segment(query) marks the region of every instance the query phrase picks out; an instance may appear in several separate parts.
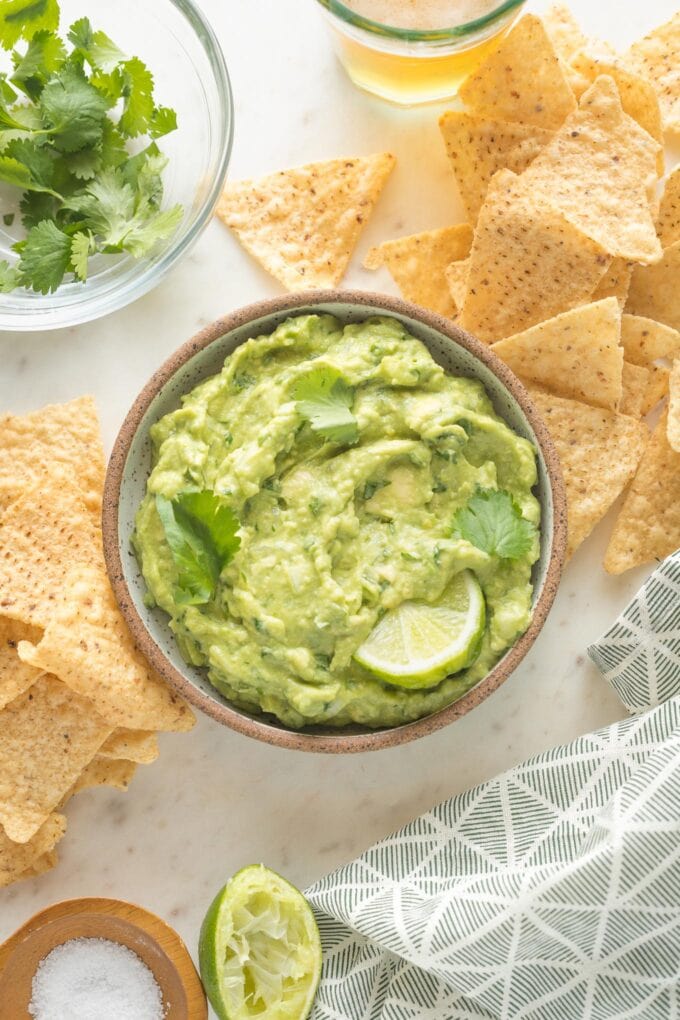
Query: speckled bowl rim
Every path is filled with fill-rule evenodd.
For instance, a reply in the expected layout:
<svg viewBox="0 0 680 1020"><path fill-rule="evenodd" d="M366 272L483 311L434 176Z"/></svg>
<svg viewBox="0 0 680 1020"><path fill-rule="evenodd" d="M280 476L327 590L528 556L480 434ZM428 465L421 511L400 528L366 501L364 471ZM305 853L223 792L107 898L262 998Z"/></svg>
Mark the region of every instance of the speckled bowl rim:
<svg viewBox="0 0 680 1020"><path fill-rule="evenodd" d="M566 499L558 455L547 430L525 388L507 366L488 347L444 317L400 299L370 291L334 290L312 290L271 298L250 304L214 321L177 349L154 373L132 405L115 440L105 480L102 519L104 555L113 592L135 642L157 672L190 703L216 721L244 735L287 749L327 753L353 753L392 747L429 735L464 715L487 698L513 673L539 635L555 598L564 561L567 536ZM548 561L541 591L534 605L531 624L493 669L465 695L437 712L410 723L388 729L362 732L315 733L291 730L248 715L200 690L170 662L153 638L135 607L125 577L119 551L118 515L121 486L130 447L146 411L162 387L196 354L229 332L265 316L330 303L381 308L385 313L407 316L446 336L484 364L518 403L531 428L544 460L552 497L553 509Z"/></svg>

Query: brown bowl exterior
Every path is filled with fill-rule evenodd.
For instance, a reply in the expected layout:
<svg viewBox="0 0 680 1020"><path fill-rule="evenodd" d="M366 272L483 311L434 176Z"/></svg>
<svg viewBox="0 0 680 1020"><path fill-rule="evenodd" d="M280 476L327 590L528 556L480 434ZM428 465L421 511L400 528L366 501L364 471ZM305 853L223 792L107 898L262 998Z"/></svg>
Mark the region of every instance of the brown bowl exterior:
<svg viewBox="0 0 680 1020"><path fill-rule="evenodd" d="M115 442L105 481L102 524L106 565L115 596L138 647L161 676L189 702L215 720L243 734L287 749L327 753L352 753L391 747L428 735L466 714L496 690L519 665L542 629L557 592L565 554L567 529L566 500L558 455L537 410L519 380L491 349L444 317L394 297L363 291L319 290L282 296L252 304L216 320L179 348L150 379L130 409ZM339 304L380 309L385 315L396 314L416 320L460 346L488 369L517 403L530 425L546 466L553 509L544 580L529 627L484 679L458 700L435 713L399 727L379 730L296 731L248 714L230 705L216 690L214 696L198 688L181 670L176 668L150 634L131 597L120 554L119 501L130 447L150 404L175 373L200 352L227 333L273 313L293 314L316 305Z"/></svg>

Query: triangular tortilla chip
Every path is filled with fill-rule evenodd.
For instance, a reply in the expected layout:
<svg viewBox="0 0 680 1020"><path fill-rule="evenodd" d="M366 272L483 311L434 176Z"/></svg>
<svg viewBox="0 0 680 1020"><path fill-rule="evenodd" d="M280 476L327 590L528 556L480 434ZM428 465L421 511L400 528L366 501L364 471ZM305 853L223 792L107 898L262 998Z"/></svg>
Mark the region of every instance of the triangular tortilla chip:
<svg viewBox="0 0 680 1020"><path fill-rule="evenodd" d="M664 248L669 247L680 239L680 165L667 178L660 205L659 214L657 220L657 232L661 243Z"/></svg>
<svg viewBox="0 0 680 1020"><path fill-rule="evenodd" d="M630 417L550 395L531 389L530 393L555 444L560 460L566 489L568 516L568 540L567 555L571 556L609 509L634 474L643 451L648 433L646 425Z"/></svg>
<svg viewBox="0 0 680 1020"><path fill-rule="evenodd" d="M667 432L667 436L669 444L674 451L680 453L680 357L674 361L670 374L669 385L669 398Z"/></svg>
<svg viewBox="0 0 680 1020"><path fill-rule="evenodd" d="M634 264L623 259L614 258L591 297L592 302L612 296L616 298L621 308L625 307L629 290Z"/></svg>
<svg viewBox="0 0 680 1020"><path fill-rule="evenodd" d="M587 83L592 84L599 75L609 75L614 81L618 89L623 111L627 114L659 144L656 169L658 174L662 175L664 171L664 141L661 114L655 90L648 81L623 66L615 54L609 56L587 52L580 52L573 58L572 65L584 78Z"/></svg>
<svg viewBox="0 0 680 1020"><path fill-rule="evenodd" d="M464 305L467 288L467 281L470 264L470 257L449 264L445 272L446 280L455 307L459 310Z"/></svg>
<svg viewBox="0 0 680 1020"><path fill-rule="evenodd" d="M680 548L680 454L670 447L667 436L667 412L664 412L652 434L614 527L605 555L604 566L609 573L619 574L631 568L655 559L660 560Z"/></svg>
<svg viewBox="0 0 680 1020"><path fill-rule="evenodd" d="M662 255L649 205L649 197L657 179L656 162L658 144L623 111L617 88L611 77L601 75L584 94L577 109L521 176L525 186L554 206L570 223L599 244L612 256L647 264L655 261Z"/></svg>
<svg viewBox="0 0 680 1020"><path fill-rule="evenodd" d="M650 377L647 389L643 400L642 409L642 416L647 415L668 394L670 373L669 369L662 365L650 364L649 369Z"/></svg>
<svg viewBox="0 0 680 1020"><path fill-rule="evenodd" d="M43 470L47 465L61 465L74 472L83 491L86 505L98 515L100 511L105 468L97 409L92 397L82 397L60 405L50 405L23 416L8 415L0 416L0 515L12 501L20 496L25 488L39 481Z"/></svg>
<svg viewBox="0 0 680 1020"><path fill-rule="evenodd" d="M495 175L480 213L472 249L465 301L461 310L460 325L485 341L494 341L512 335L568 309L588 301L611 262L603 249L570 224L547 203L540 201L523 183L523 178L504 170Z"/></svg>
<svg viewBox="0 0 680 1020"><path fill-rule="evenodd" d="M680 332L670 327L646 317L624 313L621 322L621 340L626 360L638 365L645 365L662 358L673 358L680 355Z"/></svg>
<svg viewBox="0 0 680 1020"><path fill-rule="evenodd" d="M551 129L557 128L575 107L575 100L559 59L540 19L533 15L524 15L500 42L499 46L464 83L459 91L459 96L470 110L488 117Z"/></svg>
<svg viewBox="0 0 680 1020"><path fill-rule="evenodd" d="M653 265L636 267L633 273L626 308L628 312L664 323L676 330L680 330L680 240L676 242L664 250L662 260Z"/></svg>
<svg viewBox="0 0 680 1020"><path fill-rule="evenodd" d="M376 269L385 264L405 299L449 317L455 315L455 308L446 282L445 269L452 261L464 258L469 252L472 241L472 229L467 223L429 231L388 241L369 250L364 262L365 268Z"/></svg>
<svg viewBox="0 0 680 1020"><path fill-rule="evenodd" d="M84 770L66 796L63 803L84 790L101 786L109 786L123 791L127 790L137 768L136 763L128 760L112 760L96 756Z"/></svg>
<svg viewBox="0 0 680 1020"><path fill-rule="evenodd" d="M493 345L493 351L522 379L558 395L611 410L617 410L622 396L623 351L619 343L621 312L615 297L570 310L514 336L501 340Z"/></svg>
<svg viewBox="0 0 680 1020"><path fill-rule="evenodd" d="M557 54L566 64L570 63L574 55L588 46L590 41L581 29L569 8L562 4L552 4L540 17Z"/></svg>
<svg viewBox="0 0 680 1020"><path fill-rule="evenodd" d="M624 62L652 84L656 91L663 118L665 131L680 132L680 12L677 12L671 19L631 46L624 56Z"/></svg>
<svg viewBox="0 0 680 1020"><path fill-rule="evenodd" d="M506 168L518 174L526 168L551 138L554 132L534 125L495 120L459 111L449 111L441 117L439 123L469 222L475 224L491 179L498 170Z"/></svg>
<svg viewBox="0 0 680 1020"><path fill-rule="evenodd" d="M650 369L624 360L622 378L623 390L621 402L619 408L619 413L638 418L642 417L650 380Z"/></svg>
<svg viewBox="0 0 680 1020"><path fill-rule="evenodd" d="M17 876L16 881L21 881L39 877L54 868L58 862L58 855L56 850L48 851L41 855L23 872Z"/></svg>
<svg viewBox="0 0 680 1020"><path fill-rule="evenodd" d="M18 656L17 647L20 640L38 640L40 636L40 631L15 621L0 616L0 710L29 688L41 675L41 671L22 662Z"/></svg>
<svg viewBox="0 0 680 1020"><path fill-rule="evenodd" d="M114 731L101 747L98 752L99 757L116 760L123 759L141 764L150 764L158 758L159 752L156 734L148 731L124 729L120 728Z"/></svg>
<svg viewBox="0 0 680 1020"><path fill-rule="evenodd" d="M38 862L46 855L51 853L54 847L64 835L66 828L66 818L59 814L51 814L30 840L23 843L14 842L0 830L0 889L21 878L28 877L31 870L39 867Z"/></svg>
<svg viewBox="0 0 680 1020"><path fill-rule="evenodd" d="M27 692L4 708L0 716L0 823L11 840L22 843L32 838L113 730L95 711L90 701L77 695L54 676L42 676Z"/></svg>
<svg viewBox="0 0 680 1020"><path fill-rule="evenodd" d="M365 157L330 160L281 171L260 179L228 183L217 207L218 216L234 231L244 248L290 291L334 287L342 279L360 234L395 163L394 157L387 152Z"/></svg>

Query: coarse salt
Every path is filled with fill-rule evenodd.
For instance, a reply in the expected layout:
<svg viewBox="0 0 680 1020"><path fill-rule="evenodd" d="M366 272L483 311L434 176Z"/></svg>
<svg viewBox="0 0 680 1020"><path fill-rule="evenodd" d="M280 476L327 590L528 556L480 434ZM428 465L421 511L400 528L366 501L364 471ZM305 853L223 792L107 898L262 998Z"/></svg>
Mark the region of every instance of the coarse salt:
<svg viewBox="0 0 680 1020"><path fill-rule="evenodd" d="M78 938L64 943L51 951L40 963L33 978L32 995L29 1011L34 1020L162 1020L165 1015L161 991L150 969L133 951L119 943L99 938Z"/></svg>

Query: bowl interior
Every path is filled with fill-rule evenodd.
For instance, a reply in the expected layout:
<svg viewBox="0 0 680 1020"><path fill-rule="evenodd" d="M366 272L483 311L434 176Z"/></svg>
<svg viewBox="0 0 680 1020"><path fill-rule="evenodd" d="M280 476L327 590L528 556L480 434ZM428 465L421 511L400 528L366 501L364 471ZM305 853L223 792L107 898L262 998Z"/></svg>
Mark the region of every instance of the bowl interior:
<svg viewBox="0 0 680 1020"><path fill-rule="evenodd" d="M361 321L372 315L389 315L403 323L410 332L424 343L435 360L449 373L481 379L497 412L515 432L531 441L537 449L538 481L536 493L542 507L541 554L533 570L534 606L542 595L550 565L553 543L554 496L547 464L533 429L519 403L487 365L432 326L406 313L392 311L378 305L322 301L267 313L235 328L197 351L182 364L152 398L132 437L122 473L118 504L118 545L124 584L134 609L157 647L175 669L198 692L215 704L229 707L231 713L248 719L257 718L262 737L277 743L276 732L292 733L275 720L252 716L230 704L210 683L202 669L187 664L181 656L169 627L166 614L158 608L151 610L143 603L146 587L130 544L135 515L144 495L151 464L150 426L165 414L179 406L181 397L206 378L220 372L226 356L247 339L271 332L289 316L311 312L333 314L344 323ZM379 731L355 727L341 731L319 728L305 729L304 734L327 734L332 740L341 741L346 734L396 733L395 729ZM494 670L499 669L511 648ZM294 746L303 746L299 739Z"/></svg>
<svg viewBox="0 0 680 1020"><path fill-rule="evenodd" d="M184 219L175 234L144 260L134 260L130 255L98 256L91 261L87 283L65 282L55 294L43 295L22 289L3 296L0 312L0 329L23 330L46 329L83 322L118 308L146 292L193 242L208 221L223 185L231 143L232 127L231 93L223 57L211 30L191 0L116 0L116 4L105 0L60 0L61 12L60 34L65 37L70 25L86 13L95 29L102 29L127 55L140 57L154 75L156 102L176 109L179 129L157 141L160 149L170 159L164 174L164 209L178 203L184 207ZM4 213L16 213L11 227L0 220L0 259L18 260L10 245L24 236L19 213L20 190L0 184L0 206ZM133 153L148 142L133 139L128 147ZM0 55L0 70L10 68L9 54Z"/></svg>

